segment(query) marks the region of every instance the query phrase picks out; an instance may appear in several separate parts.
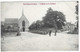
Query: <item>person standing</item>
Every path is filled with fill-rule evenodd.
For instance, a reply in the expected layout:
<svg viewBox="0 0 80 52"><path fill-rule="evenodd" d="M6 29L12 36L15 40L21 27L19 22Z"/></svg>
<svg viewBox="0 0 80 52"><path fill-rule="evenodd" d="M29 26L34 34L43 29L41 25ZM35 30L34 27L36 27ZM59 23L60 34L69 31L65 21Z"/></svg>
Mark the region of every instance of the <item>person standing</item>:
<svg viewBox="0 0 80 52"><path fill-rule="evenodd" d="M17 36L20 36L21 34L18 26Z"/></svg>
<svg viewBox="0 0 80 52"><path fill-rule="evenodd" d="M49 36L51 36L52 30L49 31Z"/></svg>

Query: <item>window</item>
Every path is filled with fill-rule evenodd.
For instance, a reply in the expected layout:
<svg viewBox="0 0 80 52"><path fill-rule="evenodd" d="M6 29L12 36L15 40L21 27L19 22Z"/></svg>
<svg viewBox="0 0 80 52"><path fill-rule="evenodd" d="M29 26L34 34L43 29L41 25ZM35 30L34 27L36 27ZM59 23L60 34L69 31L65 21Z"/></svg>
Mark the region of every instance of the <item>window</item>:
<svg viewBox="0 0 80 52"><path fill-rule="evenodd" d="M25 21L22 21L22 26L25 26Z"/></svg>

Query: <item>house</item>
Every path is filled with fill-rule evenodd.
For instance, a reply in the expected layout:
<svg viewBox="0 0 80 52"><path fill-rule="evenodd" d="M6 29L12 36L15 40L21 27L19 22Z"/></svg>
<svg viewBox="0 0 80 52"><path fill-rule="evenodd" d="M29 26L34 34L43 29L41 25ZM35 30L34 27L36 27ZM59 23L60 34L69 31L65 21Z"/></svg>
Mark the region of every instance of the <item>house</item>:
<svg viewBox="0 0 80 52"><path fill-rule="evenodd" d="M21 15L20 19L16 18L6 18L4 22L5 30L14 31L19 31L17 30L24 31L22 32L28 31L29 23L28 19L26 18L23 12L23 9L22 12L22 17Z"/></svg>
<svg viewBox="0 0 80 52"><path fill-rule="evenodd" d="M71 22L67 22L65 26L63 26L63 30L68 31L73 31L76 26L75 25L70 23Z"/></svg>
<svg viewBox="0 0 80 52"><path fill-rule="evenodd" d="M5 31L18 31L18 18L6 18L4 22Z"/></svg>
<svg viewBox="0 0 80 52"><path fill-rule="evenodd" d="M4 25L4 23L5 22L1 21L1 25Z"/></svg>

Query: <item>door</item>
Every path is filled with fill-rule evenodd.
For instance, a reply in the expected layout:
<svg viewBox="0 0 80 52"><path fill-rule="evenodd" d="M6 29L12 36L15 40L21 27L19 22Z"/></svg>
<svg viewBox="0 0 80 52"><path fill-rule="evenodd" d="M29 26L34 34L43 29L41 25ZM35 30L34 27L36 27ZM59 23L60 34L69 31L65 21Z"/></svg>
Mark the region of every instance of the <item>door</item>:
<svg viewBox="0 0 80 52"><path fill-rule="evenodd" d="M25 30L25 21L22 21L22 29L24 33Z"/></svg>

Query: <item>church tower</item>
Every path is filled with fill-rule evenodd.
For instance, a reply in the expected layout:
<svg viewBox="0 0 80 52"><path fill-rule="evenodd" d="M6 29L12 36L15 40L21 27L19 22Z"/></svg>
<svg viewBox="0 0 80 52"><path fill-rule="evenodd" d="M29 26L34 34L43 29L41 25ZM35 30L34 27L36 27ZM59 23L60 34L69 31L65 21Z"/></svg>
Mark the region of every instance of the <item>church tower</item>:
<svg viewBox="0 0 80 52"><path fill-rule="evenodd" d="M27 18L25 17L23 9L22 10L22 15L19 20L19 23L18 23L20 31L24 32L30 30L28 29L29 25L29 22Z"/></svg>

